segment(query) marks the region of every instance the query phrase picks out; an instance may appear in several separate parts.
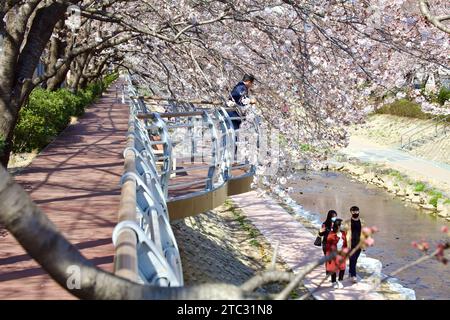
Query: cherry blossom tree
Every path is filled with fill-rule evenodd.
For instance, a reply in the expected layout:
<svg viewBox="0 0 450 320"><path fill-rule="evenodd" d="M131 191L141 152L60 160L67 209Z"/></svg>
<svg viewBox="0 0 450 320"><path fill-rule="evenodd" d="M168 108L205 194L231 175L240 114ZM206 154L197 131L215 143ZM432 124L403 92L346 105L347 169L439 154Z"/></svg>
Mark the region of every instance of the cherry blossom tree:
<svg viewBox="0 0 450 320"><path fill-rule="evenodd" d="M386 96L394 97L403 92L412 73L435 73L440 68L449 69L448 0L299 0L274 0L188 1L184 0L162 1L85 0L81 1L53 0L2 0L0 4L0 162L7 166L13 134L19 112L34 87L43 85L54 91L66 80L70 69L69 86L74 91L101 77L111 65L127 69L138 77L141 86L146 87L155 95L181 99L191 98L228 100L228 92L244 73L254 73L258 83L251 93L259 101L253 111L271 127L279 131L281 144L279 177L289 176L301 160L317 165L338 147L344 146L348 143L347 127L351 124L363 122L367 114L382 104ZM31 213L37 210L28 200L23 210L11 210L4 206L9 200L3 203L2 220L29 251L41 252L25 235L30 220L23 220L24 225L15 225L18 216L32 218ZM72 4L80 7L80 25L73 29L67 23L67 10ZM145 297L156 297L150 289L123 282L117 282L118 288L131 288ZM427 111L445 113L448 109L431 104L416 92L412 92ZM41 60L47 65L44 75L37 77L34 70ZM73 254L70 259L81 259L69 244L61 240L59 249L68 247ZM38 214L42 231L54 229ZM58 278L62 269L49 265L48 270ZM96 289L92 287L83 297L98 297ZM175 290L169 291L171 297L186 297ZM35 258L45 264L45 258L36 254ZM109 278L96 270L92 275ZM4 174L0 183L10 183ZM243 292L228 288L237 295ZM18 188L11 188L24 197ZM12 195L8 189L3 194Z"/></svg>
<svg viewBox="0 0 450 320"><path fill-rule="evenodd" d="M448 43L446 34L429 26L412 1L236 1L230 4L211 1L193 8L182 8L189 14L178 15L182 7L169 4L158 7L164 22L147 19L142 14L138 17L153 24L136 27L143 34L151 34L150 30L161 30L161 25L172 23L173 29L165 31L164 38L148 39L131 45L141 47L138 53L125 57L125 63L142 77L144 82L155 94L175 98L216 98L225 99L233 84L246 72L256 74L258 81L253 94L258 98L259 113L285 136L284 159L293 163L304 157L321 160L326 154L347 143L346 126L363 121L366 114L381 103L381 97L404 88L407 83L408 75L417 71L435 72L440 67L448 68ZM180 30L191 27L184 35L179 35ZM194 28L189 25L190 20L199 23ZM218 19L215 23L206 23Z"/></svg>

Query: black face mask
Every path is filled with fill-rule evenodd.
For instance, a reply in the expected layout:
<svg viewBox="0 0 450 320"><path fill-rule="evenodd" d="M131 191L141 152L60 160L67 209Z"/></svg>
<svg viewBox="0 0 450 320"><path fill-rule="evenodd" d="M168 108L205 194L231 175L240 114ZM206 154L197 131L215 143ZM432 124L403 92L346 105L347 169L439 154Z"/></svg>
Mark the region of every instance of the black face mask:
<svg viewBox="0 0 450 320"><path fill-rule="evenodd" d="M355 213L351 215L353 216L352 217L356 219L357 218L359 217L359 213Z"/></svg>

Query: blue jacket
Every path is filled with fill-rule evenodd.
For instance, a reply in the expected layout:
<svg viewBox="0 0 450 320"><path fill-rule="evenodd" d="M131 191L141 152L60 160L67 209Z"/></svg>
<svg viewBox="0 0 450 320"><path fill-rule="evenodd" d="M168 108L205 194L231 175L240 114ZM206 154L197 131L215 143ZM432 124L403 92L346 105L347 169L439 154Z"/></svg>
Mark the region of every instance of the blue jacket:
<svg viewBox="0 0 450 320"><path fill-rule="evenodd" d="M237 105L242 106L243 106L242 99L244 98L248 98L248 90L244 83L241 81L234 87L230 94L232 99Z"/></svg>

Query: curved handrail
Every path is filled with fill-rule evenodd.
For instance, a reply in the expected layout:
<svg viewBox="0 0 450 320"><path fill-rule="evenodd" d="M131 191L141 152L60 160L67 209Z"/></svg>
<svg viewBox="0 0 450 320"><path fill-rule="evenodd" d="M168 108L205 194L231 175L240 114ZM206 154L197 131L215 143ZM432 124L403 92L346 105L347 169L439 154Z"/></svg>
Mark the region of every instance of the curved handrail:
<svg viewBox="0 0 450 320"><path fill-rule="evenodd" d="M155 158L147 131L135 116L138 110L143 110L142 106L131 98L129 124L126 148L124 152L124 173L121 180L122 188L119 212L119 222L114 229L113 240L116 250L114 268L117 275L133 281L163 286L183 286L183 277L181 263L177 244L170 226L166 198L160 178L157 172ZM155 119L162 121L156 114ZM171 144L167 143L170 151Z"/></svg>
<svg viewBox="0 0 450 320"><path fill-rule="evenodd" d="M141 97L137 97L137 92L128 76L127 96L130 112L126 147L124 151L124 173L121 180L122 188L118 222L113 233L113 242L116 248L115 263L115 273L132 281L161 286L183 286L183 276L179 251L170 223L168 207L169 201L191 198L221 190L233 179L246 178L254 174L255 166L247 161L240 163L235 161L236 145L236 133L225 107L199 108L187 102L180 104L173 100L174 111L162 113L151 112ZM195 158L196 148L208 141L210 161L203 166L179 169L171 167L176 158L174 148L178 143L173 137L175 131L187 128L190 137L185 142L191 146L191 159ZM169 191L174 185L170 184L171 176L181 172L203 170L206 165L207 171L204 182L204 189L176 197L171 197ZM237 168L248 168L242 173L233 177L233 171ZM253 127L258 133L258 125L253 122ZM156 149L158 145L164 147Z"/></svg>

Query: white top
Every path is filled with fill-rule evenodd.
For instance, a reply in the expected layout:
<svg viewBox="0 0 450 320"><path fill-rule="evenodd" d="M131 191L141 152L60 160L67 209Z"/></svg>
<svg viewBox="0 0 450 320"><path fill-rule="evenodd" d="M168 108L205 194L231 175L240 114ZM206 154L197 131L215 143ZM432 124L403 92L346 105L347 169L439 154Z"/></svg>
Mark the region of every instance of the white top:
<svg viewBox="0 0 450 320"><path fill-rule="evenodd" d="M344 243L343 239L342 234L341 232L338 232L337 235L339 239L337 243L337 250L340 251L341 251Z"/></svg>

